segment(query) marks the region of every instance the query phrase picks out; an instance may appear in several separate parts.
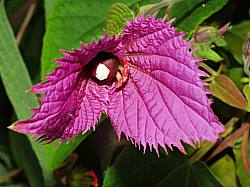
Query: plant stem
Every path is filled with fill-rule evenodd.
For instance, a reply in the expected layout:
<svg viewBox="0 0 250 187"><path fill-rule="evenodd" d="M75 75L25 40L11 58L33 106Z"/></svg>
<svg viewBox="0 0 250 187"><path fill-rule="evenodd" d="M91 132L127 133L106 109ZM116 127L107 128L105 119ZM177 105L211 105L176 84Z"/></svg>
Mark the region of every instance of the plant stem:
<svg viewBox="0 0 250 187"><path fill-rule="evenodd" d="M10 172L6 175L0 178L0 184L2 184L8 181L12 178L16 176L22 172L24 170L22 168L18 168Z"/></svg>
<svg viewBox="0 0 250 187"><path fill-rule="evenodd" d="M27 13L23 22L21 26L19 31L18 32L16 36L16 41L18 46L19 45L21 41L25 31L34 13L36 5L36 2L34 1L35 2L31 3Z"/></svg>
<svg viewBox="0 0 250 187"><path fill-rule="evenodd" d="M198 64L211 75L217 75L217 72L210 67L206 64L203 62L199 62Z"/></svg>
<svg viewBox="0 0 250 187"><path fill-rule="evenodd" d="M242 140L241 149L242 147L241 151L242 149L242 160L244 168L248 175L250 176L250 166L248 158L248 143L249 133L249 129L247 130L243 133Z"/></svg>
<svg viewBox="0 0 250 187"><path fill-rule="evenodd" d="M13 26L15 26L17 22L27 11L29 7L35 0L30 0L22 6L21 7L17 12L11 19L10 21Z"/></svg>
<svg viewBox="0 0 250 187"><path fill-rule="evenodd" d="M148 16L153 14L159 10L163 8L178 2L183 1L181 0L164 0L161 2L157 3L154 5L149 9L144 12L145 15Z"/></svg>
<svg viewBox="0 0 250 187"><path fill-rule="evenodd" d="M217 71L218 74L221 74L224 67L224 65L225 64L221 63Z"/></svg>
<svg viewBox="0 0 250 187"><path fill-rule="evenodd" d="M232 117L225 125L225 132L223 134L222 133L220 137L225 138L229 136L234 130L235 128L235 124L239 121L241 116L243 116L245 112L239 112L236 116Z"/></svg>
<svg viewBox="0 0 250 187"><path fill-rule="evenodd" d="M188 159L192 162L194 162L200 160L214 145L215 144L210 142L206 142L201 145L203 146Z"/></svg>
<svg viewBox="0 0 250 187"><path fill-rule="evenodd" d="M250 123L243 123L243 125L238 129L230 136L225 139L211 154L208 158L208 160L209 160L224 150L228 147L232 145L233 145L234 141L238 138L241 137L244 132L249 130L250 126Z"/></svg>

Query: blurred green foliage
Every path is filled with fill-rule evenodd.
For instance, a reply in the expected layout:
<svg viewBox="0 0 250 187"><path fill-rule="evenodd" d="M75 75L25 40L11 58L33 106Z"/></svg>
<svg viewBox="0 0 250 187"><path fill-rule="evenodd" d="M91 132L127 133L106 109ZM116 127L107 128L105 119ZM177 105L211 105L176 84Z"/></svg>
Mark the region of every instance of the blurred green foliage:
<svg viewBox="0 0 250 187"><path fill-rule="evenodd" d="M107 129L103 123L110 123L105 120L94 134L80 135L71 143L59 145L55 142L50 144L38 143L30 137L10 132L5 128L17 119L23 119L31 115L30 108L38 105L34 96L30 95L25 92L34 83L40 81L40 76L51 72L56 65L52 60L61 56L59 49L79 48L80 42L89 43L103 35L104 29L111 34L118 33L128 19L132 19L136 13L141 12L140 7L157 7L158 0L108 0L104 1L94 0L46 0L42 1L10 0L0 0L0 74L1 78L0 95L0 186L21 186L28 185L33 187L53 186L57 184L64 185L68 179L79 175L78 171L85 171L89 169L94 169L100 184L106 187L117 186L123 187L132 186L211 186L246 187L250 186L250 177L245 170L242 160L241 137L237 137L235 141L211 160L206 159L213 150L206 144L199 145L202 153L191 148L190 155L184 155L176 151L170 152L167 156L163 154L158 159L154 153L148 153L144 154L133 147L126 141L122 140L118 144L112 129ZM225 122L239 115L239 120L227 129L227 139L234 135L234 130L240 128L240 123L247 121L250 103L249 77L244 73L242 55L242 45L246 36L250 31L250 20L249 9L250 5L249 1L209 0L184 0L176 3L170 3L169 7L162 7L154 12L159 17L170 15L167 19L176 18L174 24L181 31L187 31L186 37L192 44L197 56L205 59L203 69L209 73L209 77L204 79L212 93L214 101L213 107L221 121ZM31 3L36 3L36 9L25 31L19 46L15 42L15 36L20 30ZM67 159L73 151L79 155L79 161L68 167L70 163ZM231 21L230 27L221 34L219 33L220 27ZM7 179L5 177L18 168L22 168L21 172ZM114 3L120 3L118 8L111 8ZM76 166L84 169L72 169ZM250 147L250 143L248 143L248 154ZM55 175L55 170L60 172Z"/></svg>

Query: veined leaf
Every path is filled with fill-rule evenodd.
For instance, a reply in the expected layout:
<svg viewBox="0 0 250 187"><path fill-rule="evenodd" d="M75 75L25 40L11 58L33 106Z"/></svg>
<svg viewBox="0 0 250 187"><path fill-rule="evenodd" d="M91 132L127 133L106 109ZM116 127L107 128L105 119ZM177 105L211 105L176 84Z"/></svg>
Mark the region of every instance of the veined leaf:
<svg viewBox="0 0 250 187"><path fill-rule="evenodd" d="M107 32L111 35L117 34L121 32L126 24L128 23L126 22L134 17L134 13L124 4L120 3L114 3L108 11L106 18L106 28Z"/></svg>

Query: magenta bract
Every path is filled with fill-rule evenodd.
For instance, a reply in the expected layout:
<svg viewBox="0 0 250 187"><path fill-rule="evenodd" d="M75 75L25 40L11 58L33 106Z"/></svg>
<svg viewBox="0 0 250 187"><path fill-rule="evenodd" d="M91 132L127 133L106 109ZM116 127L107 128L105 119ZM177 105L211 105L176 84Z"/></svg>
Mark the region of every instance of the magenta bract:
<svg viewBox="0 0 250 187"><path fill-rule="evenodd" d="M197 60L189 50L189 44L183 39L184 33L176 33L176 28L170 28L172 21L166 23L162 20L158 20L153 17L140 16L128 23L121 35L110 37L106 35L100 40L89 45L82 45L81 49L75 49L71 52L62 51L64 58L55 60L60 66L56 68L54 72L46 76L48 81L36 85L30 90L34 93L44 94L39 108L35 109L32 117L24 121L17 121L10 128L18 132L32 134L49 142L59 139L63 141L72 139L80 133L84 133L95 127L102 113L105 112L110 118L119 139L122 133L136 145L142 145L145 150L148 144L150 149L154 148L158 154L158 145L164 148L175 146L184 152L182 142L192 145L203 140L216 141L219 133L224 131L223 125L217 119L210 107L211 102L206 95L208 91L204 89L205 83L199 78L207 74L198 69ZM102 83L91 76L91 66L95 63L92 59L101 54L109 54L114 56L119 62L116 76L110 81ZM122 81L121 85L117 87L118 81Z"/></svg>

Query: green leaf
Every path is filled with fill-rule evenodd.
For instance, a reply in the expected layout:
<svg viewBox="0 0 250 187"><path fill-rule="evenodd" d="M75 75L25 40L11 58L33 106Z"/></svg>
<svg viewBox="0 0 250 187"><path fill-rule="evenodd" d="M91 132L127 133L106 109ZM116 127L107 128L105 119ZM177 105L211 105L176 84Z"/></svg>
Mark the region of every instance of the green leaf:
<svg viewBox="0 0 250 187"><path fill-rule="evenodd" d="M245 171L242 160L241 150L241 146L234 146L233 150L235 157L236 172L239 179L239 181L242 187L246 187L250 186L250 178L246 171ZM248 146L248 155L250 155L250 141L249 139Z"/></svg>
<svg viewBox="0 0 250 187"><path fill-rule="evenodd" d="M47 17L46 24L47 27L44 39L43 51L42 56L42 75L46 74L52 71L56 65L56 63L52 63L52 60L56 58L61 57L59 50L62 49L70 50L71 48L80 46L80 40L86 43L90 43L94 38L96 39L103 35L103 29L105 25L105 16L108 9L113 3L118 2L115 0L108 0L104 2L97 0L86 1L80 0L57 0L54 5L49 17ZM124 0L119 1L129 6L137 2L133 0Z"/></svg>
<svg viewBox="0 0 250 187"><path fill-rule="evenodd" d="M82 134L78 135L73 142L65 143L67 142L62 143L59 147L57 144L57 141L47 145L46 146L44 150L45 150L45 154L47 157L48 167L50 172L52 172L60 166L62 165L62 164L66 159L69 155L69 154L73 152L81 142L82 141L88 136L88 133L83 135Z"/></svg>
<svg viewBox="0 0 250 187"><path fill-rule="evenodd" d="M45 15L47 19L50 14L55 4L56 0L44 0L44 3Z"/></svg>
<svg viewBox="0 0 250 187"><path fill-rule="evenodd" d="M130 20L134 17L134 13L126 5L122 3L114 3L108 11L106 18L106 31L107 31L109 35L113 35L118 34L122 31L128 20Z"/></svg>
<svg viewBox="0 0 250 187"><path fill-rule="evenodd" d="M218 36L217 36L214 41L216 45L216 46L221 47L223 47L227 45L226 40L225 39Z"/></svg>
<svg viewBox="0 0 250 187"><path fill-rule="evenodd" d="M175 23L177 24L182 20L188 16L189 16L192 11L196 8L201 5L202 2L204 2L204 0L184 0L173 4L170 9L170 17L172 18L176 18Z"/></svg>
<svg viewBox="0 0 250 187"><path fill-rule="evenodd" d="M235 187L239 186L237 184L236 173L235 164L233 160L230 156L226 155L214 163L210 166L211 171L214 173L224 186L229 187Z"/></svg>
<svg viewBox="0 0 250 187"><path fill-rule="evenodd" d="M216 97L229 105L243 110L246 110L247 106L247 102L245 98L239 90L232 80L225 75L220 75L216 76L210 85L209 88L212 92L212 95Z"/></svg>
<svg viewBox="0 0 250 187"><path fill-rule="evenodd" d="M150 187L154 186L159 187L163 187L167 186L176 187L182 186L191 187L201 186L206 187L223 187L210 172L209 170L203 162L199 161L193 163L188 161L183 154L176 152L175 153L171 152L167 156L163 153L158 159L156 154L147 152L145 156L143 153L130 145L124 149L116 159L115 163L107 170L104 180L103 187L136 187L141 186L146 187Z"/></svg>
<svg viewBox="0 0 250 187"><path fill-rule="evenodd" d="M183 31L187 31L188 33L186 36L188 39L192 34L197 28L200 24L204 22L204 20L205 20L213 14L220 10L229 0L215 0L217 1L211 0L209 0L196 6L195 9L192 9L192 13L191 14L187 14L177 25L179 30ZM180 11L182 11L182 9L179 10ZM177 11L178 11L178 10L174 10Z"/></svg>
<svg viewBox="0 0 250 187"><path fill-rule="evenodd" d="M219 62L223 60L224 59L213 50L211 49L210 44L195 44L197 45L193 45L192 48L193 48L195 52L194 53L195 56L199 58L202 58L216 62Z"/></svg>
<svg viewBox="0 0 250 187"><path fill-rule="evenodd" d="M242 46L245 38L248 32L250 32L249 27L250 29L250 21L248 20L244 21L242 21L242 22L236 25L232 25L232 29L224 34L225 38L225 39L227 42L226 50L227 48L233 55L236 60L241 64L243 64L242 55Z"/></svg>

